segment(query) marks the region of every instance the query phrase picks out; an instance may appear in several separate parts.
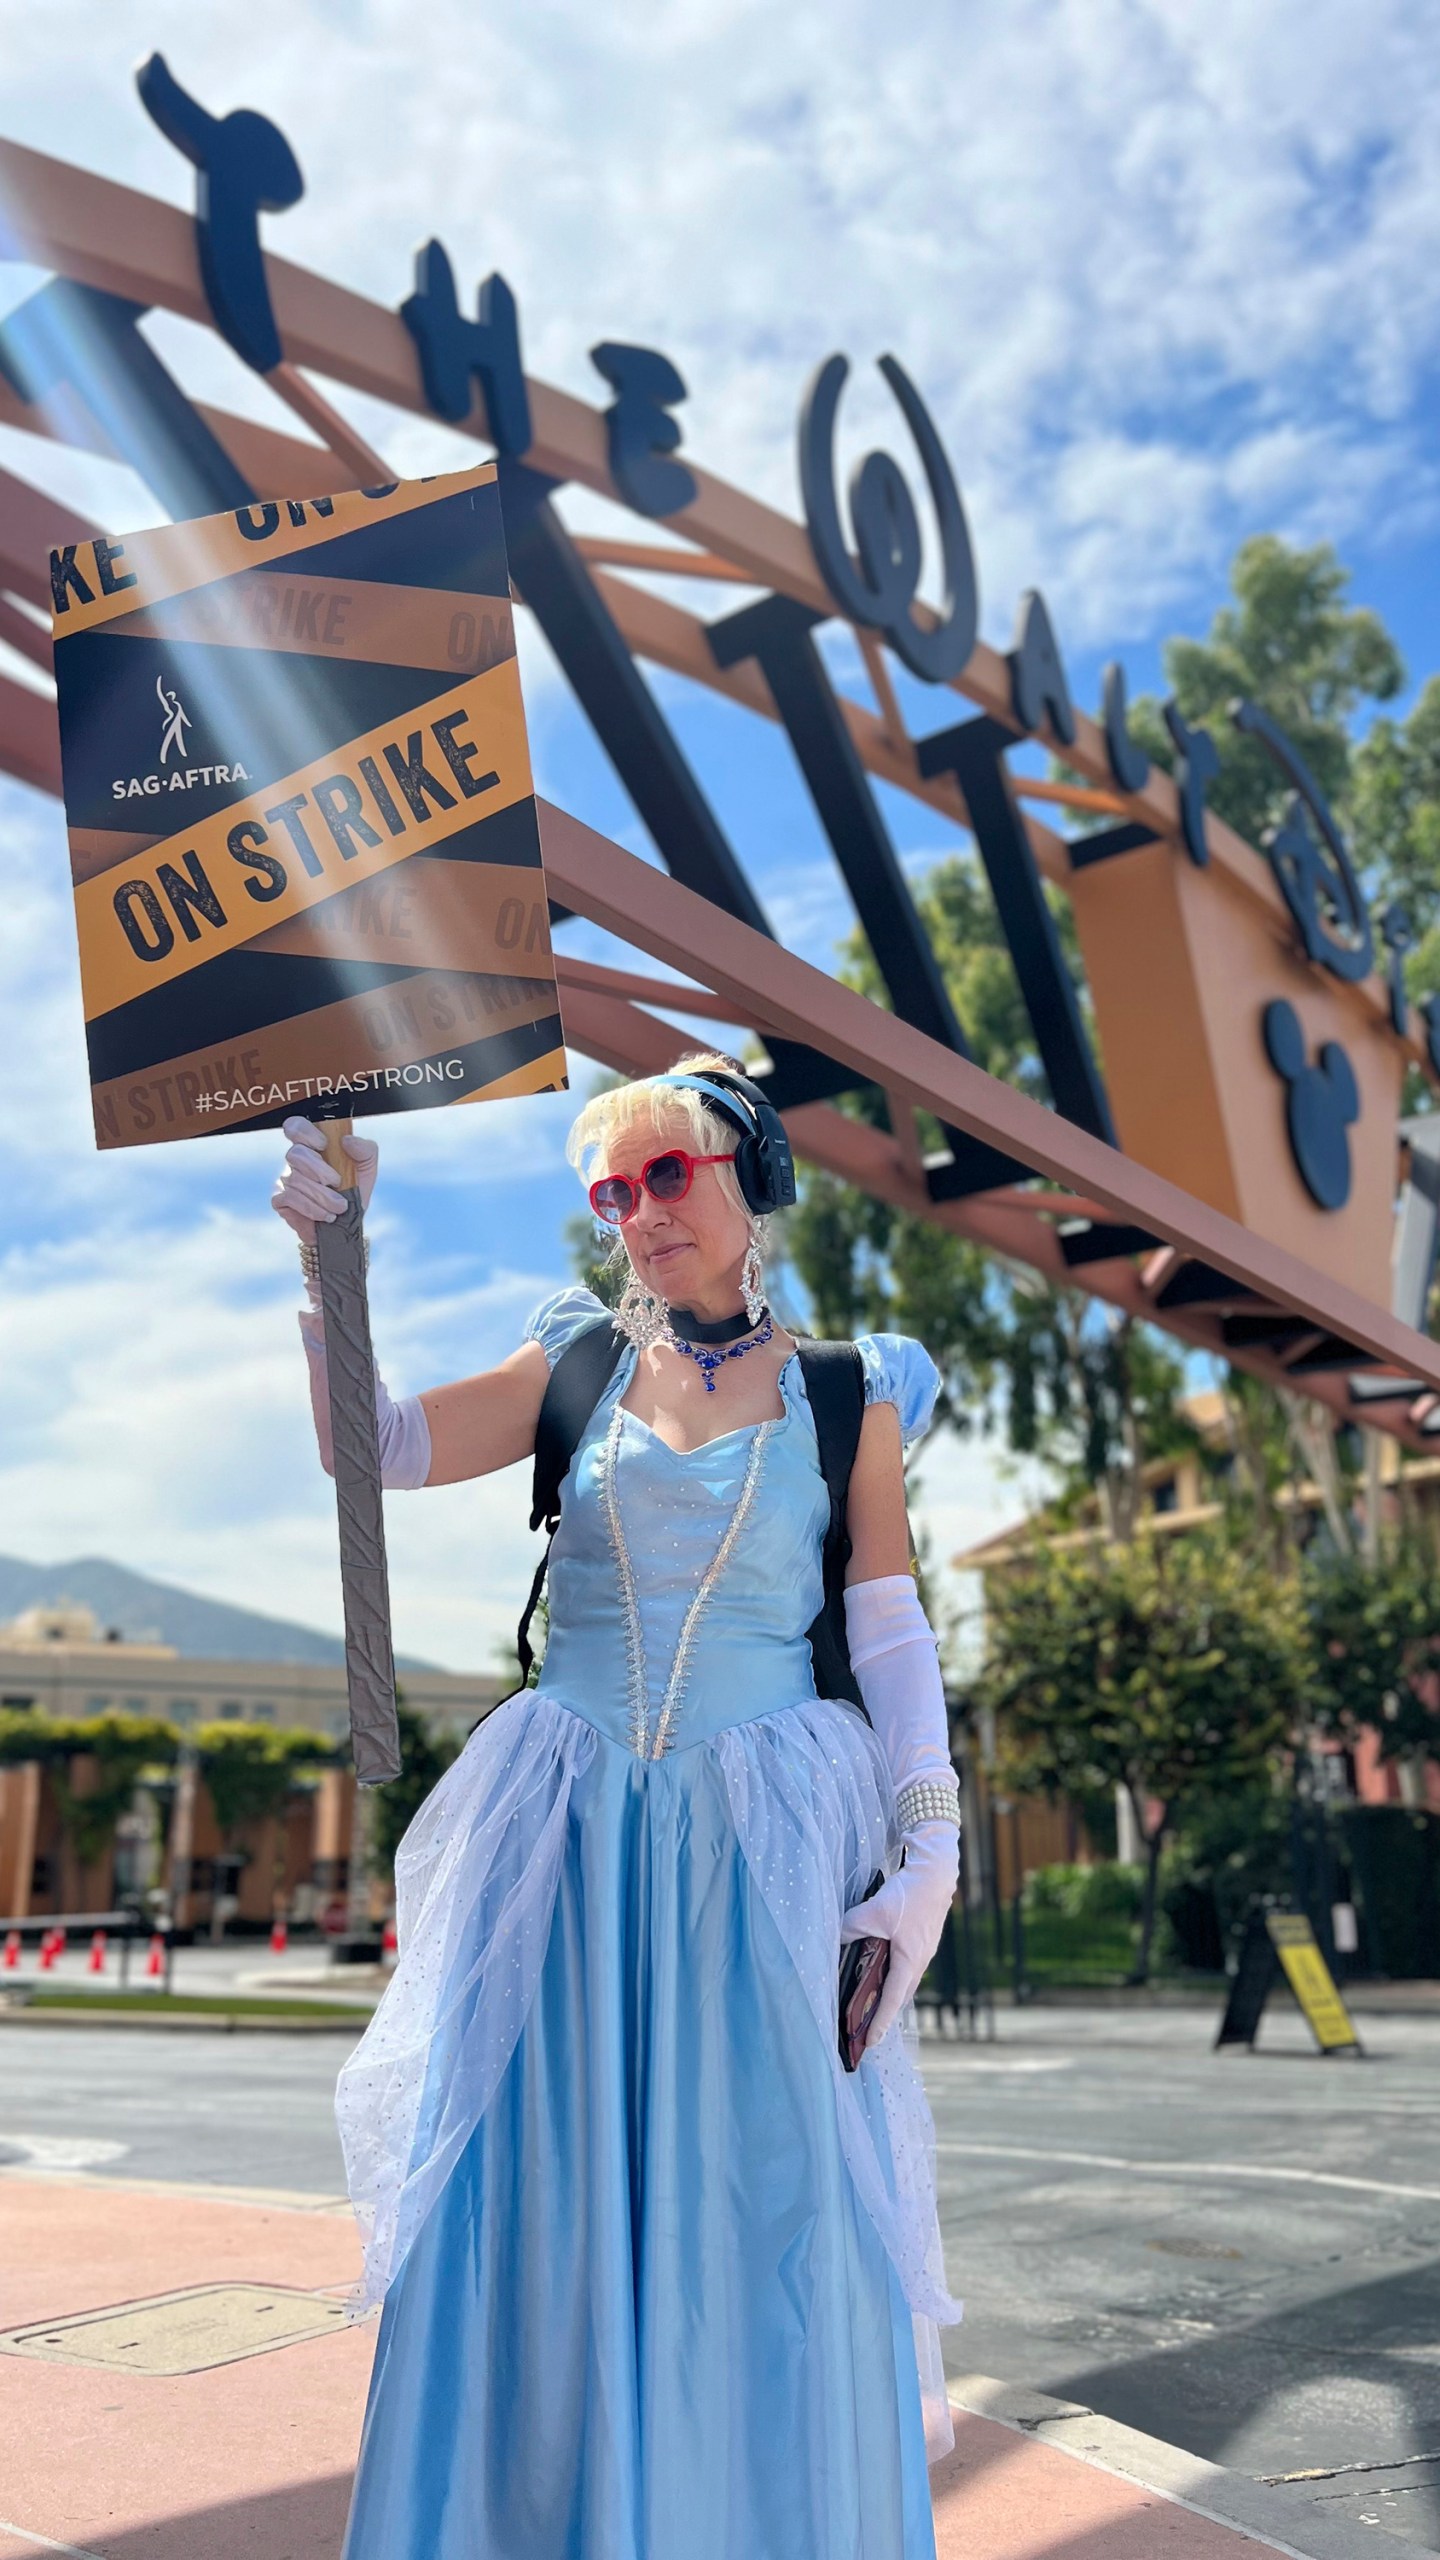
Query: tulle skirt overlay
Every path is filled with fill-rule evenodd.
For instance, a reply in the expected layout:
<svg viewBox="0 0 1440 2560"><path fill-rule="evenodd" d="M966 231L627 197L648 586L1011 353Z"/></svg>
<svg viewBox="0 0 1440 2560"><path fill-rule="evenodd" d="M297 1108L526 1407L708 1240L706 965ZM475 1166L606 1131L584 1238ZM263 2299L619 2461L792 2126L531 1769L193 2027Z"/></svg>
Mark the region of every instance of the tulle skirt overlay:
<svg viewBox="0 0 1440 2560"><path fill-rule="evenodd" d="M874 1736L853 1710L811 1697L647 1761L544 1689L515 1696L486 1720L414 1820L397 1859L399 1963L375 2018L341 2075L336 2109L366 2257L361 2302L385 2304L345 2560L770 2560L933 2560L926 2467L951 2441L935 2327L960 2316L946 2286L935 2208L932 2123L911 2054L898 2033L847 2075L835 2049L835 1985L841 1912L894 1857L890 1779Z"/></svg>

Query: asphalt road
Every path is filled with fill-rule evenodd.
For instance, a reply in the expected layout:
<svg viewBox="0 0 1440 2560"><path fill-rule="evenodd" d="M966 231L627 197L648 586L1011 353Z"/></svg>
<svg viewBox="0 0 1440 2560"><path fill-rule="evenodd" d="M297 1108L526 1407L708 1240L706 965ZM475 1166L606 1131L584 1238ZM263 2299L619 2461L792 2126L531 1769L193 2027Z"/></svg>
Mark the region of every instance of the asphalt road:
<svg viewBox="0 0 1440 2560"><path fill-rule="evenodd" d="M988 2373L1081 2403L1206 2457L1261 2477L1334 2470L1303 2493L1409 2540L1440 2548L1440 2019L1367 2020L1367 2060L1323 2062L1306 2051L1298 2025L1269 2028L1259 2054L1212 2056L1205 2013L1035 2010L1002 2014L993 2046L922 2045L937 2123L943 2218L952 2285L967 2298L966 2322L945 2341L951 2370ZM0 2163L91 2167L107 2174L336 2192L341 2170L329 2107L345 2037L167 2035L0 2027Z"/></svg>
<svg viewBox="0 0 1440 2560"><path fill-rule="evenodd" d="M1440 2020L1365 2020L1366 2060L1320 2059L1295 2018L1267 2025L1258 2053L1210 2053L1213 2017L1190 2011L1125 2015L1044 2010L1002 2015L995 2047L923 2046L937 2129L943 2221L951 2283L967 2300L966 2322L946 2336L946 2366L1026 2382L1240 2471L1271 2478L1324 2468L1340 2475L1303 2493L1334 2512L1440 2549Z"/></svg>

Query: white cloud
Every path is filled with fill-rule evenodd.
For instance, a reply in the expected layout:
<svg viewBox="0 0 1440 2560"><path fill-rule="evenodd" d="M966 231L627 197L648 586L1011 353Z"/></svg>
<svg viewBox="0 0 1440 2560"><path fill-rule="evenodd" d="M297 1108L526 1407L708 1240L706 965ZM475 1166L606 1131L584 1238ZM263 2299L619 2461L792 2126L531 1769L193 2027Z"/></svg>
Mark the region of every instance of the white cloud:
<svg viewBox="0 0 1440 2560"><path fill-rule="evenodd" d="M65 1243L11 1252L0 1263L0 1337L7 1347L5 1418L0 1450L0 1545L43 1560L96 1551L237 1604L335 1629L340 1613L334 1493L315 1456L295 1310L300 1300L289 1239L264 1210L244 1217L212 1211L185 1229L99 1225ZM531 1566L524 1490L517 1473L387 1501L397 1646L460 1667L483 1668L514 1623ZM376 1324L396 1393L489 1364L512 1347L549 1282L545 1273L499 1272L484 1285L433 1285L398 1261L374 1289Z"/></svg>
<svg viewBox="0 0 1440 2560"><path fill-rule="evenodd" d="M467 281L499 265L518 291L531 370L598 401L587 347L606 335L662 344L687 374L686 446L725 477L795 511L795 411L810 367L837 346L852 354L843 461L874 440L905 450L872 358L893 347L925 391L962 477L979 553L987 630L1005 640L1019 589L1043 582L1070 645L1147 640L1210 604L1235 538L1263 524L1309 539L1428 528L1439 498L1426 389L1440 351L1437 47L1421 0L1211 0L1013 0L994 10L926 0L882 20L859 0L624 0L603 15L572 0L489 11L433 0L423 24L398 0L252 0L243 17L178 0L0 0L7 133L183 205L192 178L134 99L131 65L154 44L214 110L251 103L286 126L307 175L306 199L268 228L275 249L392 305L408 290L414 242L438 231ZM7 1205L0 1292L7 1375L0 1455L0 1543L41 1555L97 1546L224 1595L336 1623L333 1511L309 1448L286 1244L263 1209L279 1150L268 1137L95 1157L87 1122L66 866L57 814L0 785L6 928L0 939L0 1179ZM479 1364L512 1341L527 1305L561 1274L563 1099L469 1113L387 1124L375 1286L379 1339L398 1388ZM473 1663L512 1618L528 1555L521 1488L508 1479L391 1505L398 1626L406 1648ZM764 854L759 883L787 941L816 955L850 917L815 837L791 834L787 795L742 806ZM563 696L543 643L523 641L539 778L640 850L642 834ZM984 1443L940 1443L924 1463L922 1507L943 1556L1024 1506ZM157 512L131 474L0 430L0 460L120 528ZM193 390L298 430L207 333L161 315L146 326ZM444 428L339 394L396 469L442 468L470 451ZM715 717L716 768L759 734ZM574 523L606 521L598 501L568 497ZM34 280L12 271L0 307ZM588 933L570 947L619 956Z"/></svg>
<svg viewBox="0 0 1440 2560"><path fill-rule="evenodd" d="M235 1604L337 1630L340 1604L333 1489L314 1455L290 1239L265 1210L239 1215L211 1208L186 1228L98 1224L63 1243L43 1243L0 1257L0 1336L7 1350L4 1428L0 1443L0 1548L47 1561L96 1552ZM511 1634L538 1551L526 1528L528 1480L520 1468L467 1484L386 1498L396 1647L457 1668L484 1669ZM466 1259L426 1264L381 1223L371 1296L386 1381L397 1395L489 1365L516 1345L530 1312L555 1281L547 1270L499 1269L477 1284ZM1022 1504L1022 1491L991 1443L942 1436L922 1460L914 1502L946 1608L973 1605L973 1594L948 1573L949 1558Z"/></svg>
<svg viewBox="0 0 1440 2560"><path fill-rule="evenodd" d="M308 177L305 200L269 227L275 246L392 304L408 289L413 242L439 229L466 277L500 264L518 289L531 365L594 400L601 392L585 350L606 334L663 343L689 377L688 441L717 470L793 508L795 409L809 366L836 345L854 355L849 433L898 435L870 359L892 345L925 387L963 473L982 556L991 623L1004 632L1018 587L1043 578L1077 638L1137 624L1134 591L1157 614L1209 579L1254 502L1270 520L1308 524L1321 491L1342 541L1385 490L1434 473L1415 408L1440 329L1432 284L1440 227L1433 144L1440 65L1419 0L1187 8L1178 0L1019 0L989 13L928 0L881 26L860 0L775 11L758 0L588 10L573 0L488 14L482 36L463 0L434 0L422 46L400 0L340 12L318 0L255 0L244 27L172 0L59 0L43 13L3 0L8 130L183 203L190 174L145 118L129 86L132 60L154 42L215 109L247 101L278 116ZM268 395L198 332L166 319L153 325L207 390L274 415ZM429 422L391 420L367 403L366 421L400 466L451 458L457 441ZM1132 469L1083 530L1065 500L1091 456L1122 453ZM1272 443L1277 424L1304 429L1285 458Z"/></svg>

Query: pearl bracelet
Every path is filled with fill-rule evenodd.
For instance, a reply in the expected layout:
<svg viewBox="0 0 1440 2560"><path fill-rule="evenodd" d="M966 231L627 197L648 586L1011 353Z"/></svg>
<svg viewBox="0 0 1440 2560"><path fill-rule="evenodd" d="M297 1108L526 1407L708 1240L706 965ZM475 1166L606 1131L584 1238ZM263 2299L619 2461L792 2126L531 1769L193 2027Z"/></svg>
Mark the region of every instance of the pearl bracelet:
<svg viewBox="0 0 1440 2560"><path fill-rule="evenodd" d="M299 1243L299 1255L303 1278L307 1285L314 1285L317 1289L320 1284L320 1270L318 1250L315 1244L301 1239ZM362 1238L364 1268L368 1272L370 1261L370 1243L368 1235Z"/></svg>
<svg viewBox="0 0 1440 2560"><path fill-rule="evenodd" d="M958 1779L952 1771L943 1776L937 1774L910 1781L896 1796L896 1826L903 1835L929 1821L943 1821L960 1829L961 1819Z"/></svg>

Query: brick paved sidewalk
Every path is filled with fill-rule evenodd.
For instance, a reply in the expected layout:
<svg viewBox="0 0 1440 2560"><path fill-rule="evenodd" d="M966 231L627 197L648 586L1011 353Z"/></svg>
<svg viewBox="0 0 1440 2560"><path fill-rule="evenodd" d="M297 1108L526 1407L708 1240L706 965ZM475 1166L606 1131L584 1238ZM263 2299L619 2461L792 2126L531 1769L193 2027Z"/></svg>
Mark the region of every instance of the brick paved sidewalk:
<svg viewBox="0 0 1440 2560"><path fill-rule="evenodd" d="M98 2176L53 2178L7 2171L0 2174L0 2327L9 2346L0 2365L4 2486L0 2494L0 2560L34 2560L48 2550L80 2560L338 2560L374 2333L345 2327L335 2307L358 2264L352 2224L342 2200L163 2186ZM957 2387L956 2451L934 2476L939 2560L1240 2560L1280 2549L1310 2560L1374 2560L1375 2534L1291 2515L1270 2492L1084 2413L976 2378Z"/></svg>

